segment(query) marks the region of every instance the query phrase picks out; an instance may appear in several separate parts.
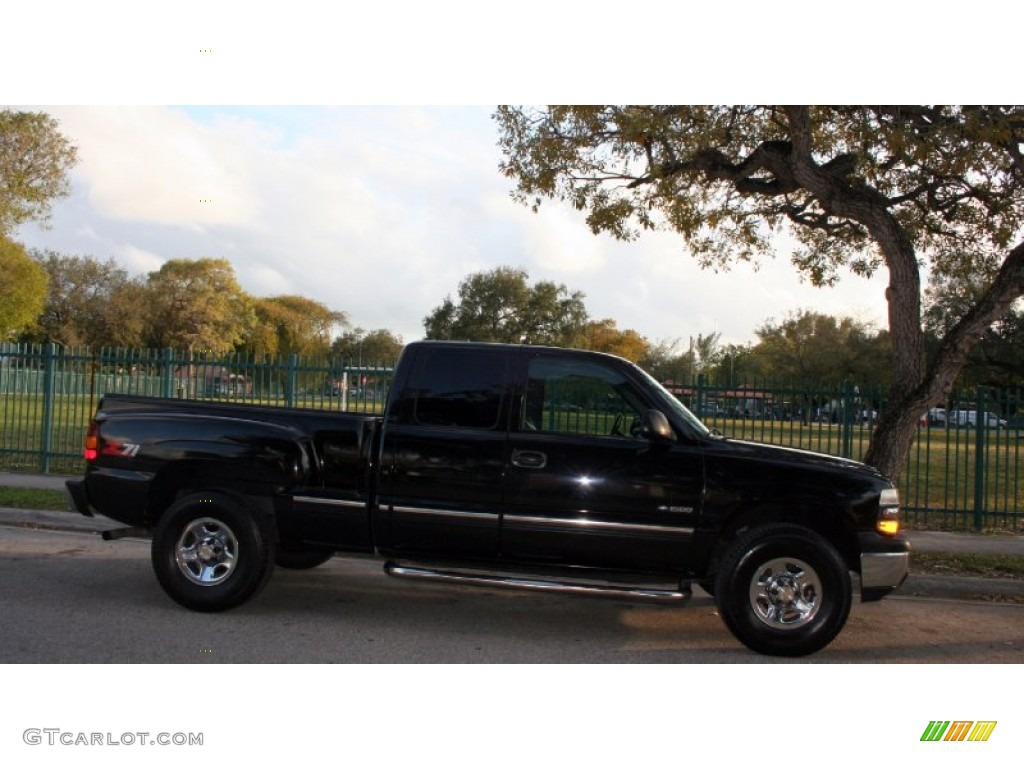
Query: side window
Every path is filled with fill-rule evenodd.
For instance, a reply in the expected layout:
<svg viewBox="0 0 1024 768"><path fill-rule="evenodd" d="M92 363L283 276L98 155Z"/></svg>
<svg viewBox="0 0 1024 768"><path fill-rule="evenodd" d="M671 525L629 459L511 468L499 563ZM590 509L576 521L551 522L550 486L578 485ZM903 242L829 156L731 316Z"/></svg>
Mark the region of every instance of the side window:
<svg viewBox="0 0 1024 768"><path fill-rule="evenodd" d="M492 430L499 426L502 402L507 382L507 364L505 355L493 351L473 349L436 349L420 355L406 391L406 396L412 400L411 422L418 425L456 427Z"/></svg>
<svg viewBox="0 0 1024 768"><path fill-rule="evenodd" d="M529 363L527 387L519 420L519 430L573 434L582 434L630 438L638 435L645 404L637 388L619 370L599 362L538 356Z"/></svg>

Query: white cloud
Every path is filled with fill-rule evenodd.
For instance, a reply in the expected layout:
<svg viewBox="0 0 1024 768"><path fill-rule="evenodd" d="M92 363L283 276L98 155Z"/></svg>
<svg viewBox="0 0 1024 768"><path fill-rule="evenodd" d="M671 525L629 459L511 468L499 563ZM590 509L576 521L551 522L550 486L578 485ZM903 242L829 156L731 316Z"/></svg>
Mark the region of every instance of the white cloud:
<svg viewBox="0 0 1024 768"><path fill-rule="evenodd" d="M265 137L242 121L227 121L211 128L200 125L172 108L135 106L131 107L57 108L52 111L61 122L62 129L79 146L80 162L75 171L76 180L83 186L96 213L112 220L142 222L196 228L217 224L246 225L259 217L258 193L250 179L251 151Z"/></svg>
<svg viewBox="0 0 1024 768"><path fill-rule="evenodd" d="M83 161L74 173L73 197L54 210L52 231L23 228L20 235L30 246L115 257L135 273L152 271L169 258L225 257L233 263L243 288L256 295L300 293L348 314L356 326L390 328L408 340L422 336L422 319L470 273L505 265L525 267L533 280L553 280L585 293L589 312L655 339L684 337L719 330L726 341L746 342L760 322L804 307L837 314L869 314L884 326L884 288L851 276L836 289L820 290L801 284L783 252L756 272L747 264L721 274L700 270L675 235L648 232L636 243L623 243L590 233L580 212L547 201L537 214L509 199L510 183L499 174L495 131L487 108L260 108L64 107L50 110L79 147Z"/></svg>
<svg viewBox="0 0 1024 768"><path fill-rule="evenodd" d="M114 247L115 258L132 273L143 274L159 270L165 260L158 255L129 244Z"/></svg>

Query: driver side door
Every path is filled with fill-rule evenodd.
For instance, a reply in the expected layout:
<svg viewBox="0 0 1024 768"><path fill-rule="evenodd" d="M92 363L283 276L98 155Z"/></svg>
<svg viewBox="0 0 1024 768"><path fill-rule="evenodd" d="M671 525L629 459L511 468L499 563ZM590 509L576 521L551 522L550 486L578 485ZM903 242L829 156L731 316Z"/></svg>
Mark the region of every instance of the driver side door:
<svg viewBox="0 0 1024 768"><path fill-rule="evenodd" d="M503 560L615 569L673 571L686 562L702 488L702 459L699 450L680 450L677 444L652 441L638 434L643 412L651 407L641 386L622 362L544 349L528 357L522 397L509 434L509 465L506 473L501 538Z"/></svg>

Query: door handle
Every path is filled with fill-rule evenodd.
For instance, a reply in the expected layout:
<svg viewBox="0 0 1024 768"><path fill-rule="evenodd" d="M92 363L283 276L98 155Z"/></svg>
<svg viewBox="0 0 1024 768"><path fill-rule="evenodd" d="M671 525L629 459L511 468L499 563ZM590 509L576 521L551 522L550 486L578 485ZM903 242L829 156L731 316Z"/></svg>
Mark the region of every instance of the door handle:
<svg viewBox="0 0 1024 768"><path fill-rule="evenodd" d="M547 457L545 453L539 451L527 450L513 450L511 460L511 462L514 466L525 469L543 469L547 463Z"/></svg>

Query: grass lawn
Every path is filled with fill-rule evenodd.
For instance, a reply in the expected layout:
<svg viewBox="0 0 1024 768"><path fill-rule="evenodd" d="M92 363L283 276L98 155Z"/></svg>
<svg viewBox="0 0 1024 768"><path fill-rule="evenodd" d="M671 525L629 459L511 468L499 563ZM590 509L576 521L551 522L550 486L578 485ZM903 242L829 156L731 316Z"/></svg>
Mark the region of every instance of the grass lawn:
<svg viewBox="0 0 1024 768"><path fill-rule="evenodd" d="M63 491L16 487L0 486L0 507L5 507L25 509L64 511L68 509L68 503Z"/></svg>
<svg viewBox="0 0 1024 768"><path fill-rule="evenodd" d="M1020 580L1024 579L1024 556L1014 555L962 554L922 552L911 552L911 572L935 576L963 576L996 578Z"/></svg>

